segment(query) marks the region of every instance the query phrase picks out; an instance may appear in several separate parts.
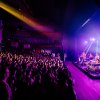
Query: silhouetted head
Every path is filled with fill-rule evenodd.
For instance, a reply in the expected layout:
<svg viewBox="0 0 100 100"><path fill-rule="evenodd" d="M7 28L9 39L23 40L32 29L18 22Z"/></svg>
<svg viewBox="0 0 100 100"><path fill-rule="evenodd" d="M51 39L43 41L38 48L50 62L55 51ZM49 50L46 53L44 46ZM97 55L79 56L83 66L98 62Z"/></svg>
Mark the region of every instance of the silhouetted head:
<svg viewBox="0 0 100 100"><path fill-rule="evenodd" d="M7 80L9 77L9 68L7 67L2 67L0 71L0 79L3 80Z"/></svg>

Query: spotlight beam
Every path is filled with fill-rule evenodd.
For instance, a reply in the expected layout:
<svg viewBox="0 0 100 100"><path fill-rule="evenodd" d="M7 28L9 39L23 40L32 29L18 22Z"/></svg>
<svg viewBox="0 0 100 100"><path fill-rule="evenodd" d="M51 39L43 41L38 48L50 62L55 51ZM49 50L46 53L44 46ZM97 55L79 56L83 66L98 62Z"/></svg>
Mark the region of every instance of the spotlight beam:
<svg viewBox="0 0 100 100"><path fill-rule="evenodd" d="M49 37L51 37L55 39L55 38L58 39L62 36L61 35L59 32L54 32L51 28L44 26L37 22L32 18L29 16L28 16L21 12L6 4L2 2L0 2L0 8L1 8L7 12L14 16L28 25L41 33Z"/></svg>
<svg viewBox="0 0 100 100"><path fill-rule="evenodd" d="M91 47L93 43L93 41L92 41L86 51L86 56ZM83 60L80 62L83 63ZM85 51L85 50L84 49L84 51Z"/></svg>
<svg viewBox="0 0 100 100"><path fill-rule="evenodd" d="M86 54L87 54L91 47L93 43L93 41L92 41L86 52Z"/></svg>
<svg viewBox="0 0 100 100"><path fill-rule="evenodd" d="M89 47L91 45L88 44L84 49L83 51L86 51Z"/></svg>
<svg viewBox="0 0 100 100"><path fill-rule="evenodd" d="M96 53L97 55L98 51L98 40L95 42L97 42Z"/></svg>
<svg viewBox="0 0 100 100"><path fill-rule="evenodd" d="M91 20L89 19L87 20L86 20L84 24L81 26L83 27Z"/></svg>

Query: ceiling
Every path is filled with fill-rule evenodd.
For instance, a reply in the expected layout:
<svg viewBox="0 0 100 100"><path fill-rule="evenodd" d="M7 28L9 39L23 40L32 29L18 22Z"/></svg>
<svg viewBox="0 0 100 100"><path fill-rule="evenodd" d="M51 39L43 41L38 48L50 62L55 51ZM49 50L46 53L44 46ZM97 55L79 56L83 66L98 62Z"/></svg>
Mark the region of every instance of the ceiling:
<svg viewBox="0 0 100 100"><path fill-rule="evenodd" d="M96 2L93 0L1 0L4 2L10 5L18 10L23 12L39 21L39 22L47 25L54 28L62 33L63 33L69 36L74 36L76 35L75 32L88 18L92 16L92 15L96 10L97 9ZM1 15L3 20L7 22L10 18L15 20L14 17L13 17L8 14L11 17L5 16L8 13L4 12L6 13L2 12L4 13Z"/></svg>

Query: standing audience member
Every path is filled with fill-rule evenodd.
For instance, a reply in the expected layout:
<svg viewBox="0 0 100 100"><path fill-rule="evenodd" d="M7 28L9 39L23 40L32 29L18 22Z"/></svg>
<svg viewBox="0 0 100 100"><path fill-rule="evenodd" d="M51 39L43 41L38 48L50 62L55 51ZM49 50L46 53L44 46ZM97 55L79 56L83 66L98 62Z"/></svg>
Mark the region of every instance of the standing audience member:
<svg viewBox="0 0 100 100"><path fill-rule="evenodd" d="M8 81L9 75L9 71L8 67L2 67L0 70L0 100L12 100L12 92L10 87L7 81Z"/></svg>

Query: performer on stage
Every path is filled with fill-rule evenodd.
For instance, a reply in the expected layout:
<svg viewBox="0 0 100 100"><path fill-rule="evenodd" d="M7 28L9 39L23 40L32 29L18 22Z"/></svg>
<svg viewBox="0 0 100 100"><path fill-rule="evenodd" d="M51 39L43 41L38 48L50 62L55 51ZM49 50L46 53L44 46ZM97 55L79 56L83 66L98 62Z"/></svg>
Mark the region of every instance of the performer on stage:
<svg viewBox="0 0 100 100"><path fill-rule="evenodd" d="M86 53L84 51L81 56L83 59L84 60L86 60Z"/></svg>
<svg viewBox="0 0 100 100"><path fill-rule="evenodd" d="M82 62L86 60L86 53L84 51L79 58L79 62L84 63Z"/></svg>
<svg viewBox="0 0 100 100"><path fill-rule="evenodd" d="M95 60L99 60L100 59L99 54L96 54L95 59Z"/></svg>
<svg viewBox="0 0 100 100"><path fill-rule="evenodd" d="M100 62L100 58L99 54L96 54L95 58L96 64L99 64Z"/></svg>

